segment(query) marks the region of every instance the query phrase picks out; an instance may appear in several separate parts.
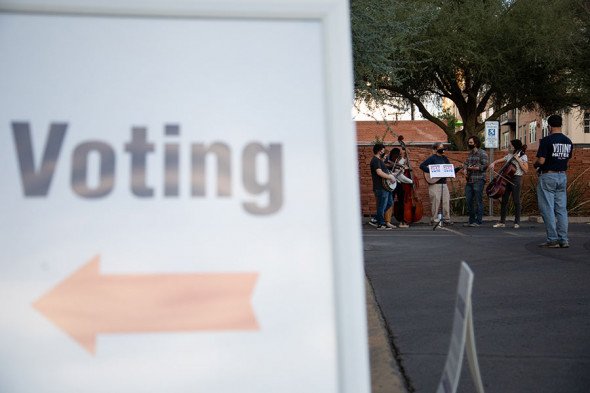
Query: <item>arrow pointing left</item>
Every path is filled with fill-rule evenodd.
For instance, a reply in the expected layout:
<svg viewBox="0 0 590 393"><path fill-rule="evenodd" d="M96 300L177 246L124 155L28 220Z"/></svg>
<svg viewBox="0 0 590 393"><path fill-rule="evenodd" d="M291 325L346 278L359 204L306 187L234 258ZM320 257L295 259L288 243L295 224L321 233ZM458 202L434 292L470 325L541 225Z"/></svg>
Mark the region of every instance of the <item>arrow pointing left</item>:
<svg viewBox="0 0 590 393"><path fill-rule="evenodd" d="M258 330L258 326L251 304L252 294L258 274L254 273L188 274L122 275L100 275L100 257L96 256L34 303L35 308L68 334L88 351L94 354L96 349L96 335L103 333L181 332L205 330Z"/></svg>

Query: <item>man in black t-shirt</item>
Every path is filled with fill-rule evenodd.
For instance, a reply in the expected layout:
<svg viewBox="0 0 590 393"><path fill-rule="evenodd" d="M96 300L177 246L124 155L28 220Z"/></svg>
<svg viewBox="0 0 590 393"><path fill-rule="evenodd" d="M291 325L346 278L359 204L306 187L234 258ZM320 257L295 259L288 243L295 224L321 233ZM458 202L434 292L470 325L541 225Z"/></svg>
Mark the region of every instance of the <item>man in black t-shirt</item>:
<svg viewBox="0 0 590 393"><path fill-rule="evenodd" d="M547 238L540 246L552 248L569 248L568 233L567 196L567 179L566 172L568 168L568 162L573 152L573 145L570 139L561 133L562 119L560 115L550 115L547 121L550 129L550 134L541 139L534 166L539 172L537 191L538 206L545 225Z"/></svg>
<svg viewBox="0 0 590 393"><path fill-rule="evenodd" d="M392 195L390 191L386 190L383 186L382 179L388 179L392 181L396 181L395 177L389 173L382 159L385 154L385 145L378 143L373 146L373 151L374 155L370 163L370 167L373 185L373 190L376 199L377 211L375 218L375 222L369 221L369 224L373 225L379 230L389 230L397 227L390 223L386 222L384 216L385 211L391 207L392 203Z"/></svg>

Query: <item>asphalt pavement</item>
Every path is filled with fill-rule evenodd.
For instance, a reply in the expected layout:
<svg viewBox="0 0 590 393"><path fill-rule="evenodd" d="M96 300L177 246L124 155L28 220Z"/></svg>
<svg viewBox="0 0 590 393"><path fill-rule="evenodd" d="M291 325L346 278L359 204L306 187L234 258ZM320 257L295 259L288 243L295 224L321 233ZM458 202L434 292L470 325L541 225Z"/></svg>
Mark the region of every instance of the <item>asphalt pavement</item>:
<svg viewBox="0 0 590 393"><path fill-rule="evenodd" d="M402 384L381 391L400 392L435 392L443 369L449 347L460 263L465 260L474 272L473 311L476 346L485 391L489 393L563 393L590 392L590 226L583 219L569 225L570 248L550 249L537 247L545 240L544 224L535 222L523 222L521 228L492 228L493 220L487 221L479 228L463 227L460 223L433 231L431 226L419 223L406 230L378 231L365 223L363 227L365 267L369 288L373 290L377 308L395 361L393 374L400 376ZM465 359L457 392L466 393L476 392ZM377 367L388 369L372 358L373 378Z"/></svg>

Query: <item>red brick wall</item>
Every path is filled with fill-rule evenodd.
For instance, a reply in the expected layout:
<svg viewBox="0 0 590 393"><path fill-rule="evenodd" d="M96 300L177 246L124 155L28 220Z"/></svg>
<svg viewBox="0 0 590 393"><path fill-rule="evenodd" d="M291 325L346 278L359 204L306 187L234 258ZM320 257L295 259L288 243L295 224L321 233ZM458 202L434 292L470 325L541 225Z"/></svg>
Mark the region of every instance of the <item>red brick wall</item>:
<svg viewBox="0 0 590 393"><path fill-rule="evenodd" d="M374 214L376 209L372 188L372 183L370 171L370 161L373 156L372 150L372 146L358 146L361 206L362 214L366 216ZM413 147L410 153L410 162L419 182L419 186L417 192L417 196L421 199L423 206L425 219L428 219L430 212L430 205L428 195L428 187L423 177L423 173L419 168L419 164L432 154L431 148L425 148ZM573 181L578 175L583 174L577 182L581 182L587 186L590 185L590 155L590 149L574 149L574 157L569 161L570 167L568 174L568 182ZM461 174L458 174L456 179L452 180L449 185L449 190L458 190L460 195L463 196L464 178ZM457 167L461 162L465 160L467 152L459 152L449 151L445 153ZM528 184L528 177L532 176L536 177L536 173L532 167L536 154L536 150L527 150L527 155L531 164L528 173L523 180L523 184ZM494 160L504 156L505 151L494 151ZM590 200L590 188L587 189L585 196L586 200ZM500 169L501 165L497 165L496 170ZM588 204L590 209L590 201ZM459 160L459 162L453 160Z"/></svg>

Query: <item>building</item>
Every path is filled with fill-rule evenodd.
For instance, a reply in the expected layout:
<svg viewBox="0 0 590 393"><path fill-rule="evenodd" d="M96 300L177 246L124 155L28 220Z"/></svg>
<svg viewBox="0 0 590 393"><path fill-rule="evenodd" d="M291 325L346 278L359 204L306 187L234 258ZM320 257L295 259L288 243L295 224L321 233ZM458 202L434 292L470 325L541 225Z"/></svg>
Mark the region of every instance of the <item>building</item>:
<svg viewBox="0 0 590 393"><path fill-rule="evenodd" d="M427 120L401 120L399 121L389 121L388 123L372 121L356 121L357 141L357 145L372 145L378 140L384 142L385 145L396 143L399 135L403 136L404 143L408 146L430 147L435 142L442 142L446 143L448 139L446 133L439 127L435 124Z"/></svg>
<svg viewBox="0 0 590 393"><path fill-rule="evenodd" d="M537 150L540 139L549 134L546 117L542 117L540 113L536 111L521 111L517 109L506 112L500 116L500 134L499 147L506 148L512 139L519 139L530 148ZM574 108L566 113L561 113L563 120L562 132L570 138L576 147L590 147L590 110L583 110L578 108ZM443 107L450 113L459 119L461 119L454 104L449 100L445 100ZM483 122L493 114L493 109L490 107L482 113L480 121Z"/></svg>
<svg viewBox="0 0 590 393"><path fill-rule="evenodd" d="M500 147L506 147L511 139L519 139L530 148L537 149L540 139L549 134L546 118L541 116L538 112L533 111L525 112L517 110L513 110L502 115L500 120L501 130L501 134ZM590 147L590 111L586 111L576 108L567 113L562 113L563 121L562 132L570 138L576 147Z"/></svg>

